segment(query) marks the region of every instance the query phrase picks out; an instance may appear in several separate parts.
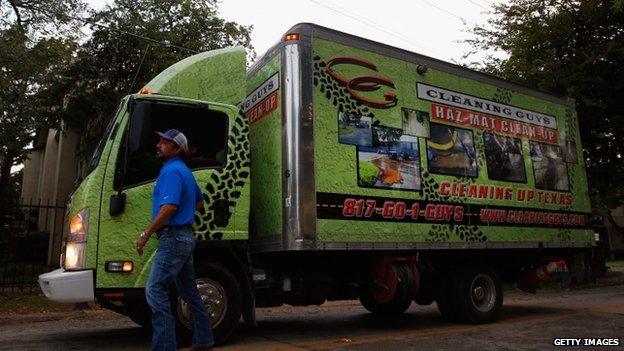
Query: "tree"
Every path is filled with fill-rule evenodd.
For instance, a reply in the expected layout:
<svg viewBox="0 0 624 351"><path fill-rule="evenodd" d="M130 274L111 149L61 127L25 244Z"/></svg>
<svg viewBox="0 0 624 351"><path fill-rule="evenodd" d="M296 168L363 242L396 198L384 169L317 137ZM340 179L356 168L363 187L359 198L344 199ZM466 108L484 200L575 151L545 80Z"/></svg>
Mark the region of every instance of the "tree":
<svg viewBox="0 0 624 351"><path fill-rule="evenodd" d="M624 32L624 0L511 0L493 7L493 18L484 26L477 26L472 29L474 36L469 42L475 50L466 56L478 52L495 50L504 52L509 57L503 58L488 55L484 62L471 64L480 69L529 86L574 98L576 102L590 187L596 187L609 203L614 204L624 196L624 146Z"/></svg>
<svg viewBox="0 0 624 351"><path fill-rule="evenodd" d="M14 26L23 30L28 33L30 39L36 39L42 37L70 37L77 34L77 30L81 24L75 21L70 14L77 16L81 15L85 9L85 5L82 1L76 0L66 0L62 1L52 0L0 0L0 28L5 29Z"/></svg>
<svg viewBox="0 0 624 351"><path fill-rule="evenodd" d="M12 0L0 2L0 97L0 217L2 217L9 189L11 167L22 160L27 154L26 148L33 140L37 131L52 126L56 126L60 117L62 98L57 88L57 81L63 78L59 75L60 67L67 65L76 47L72 37L75 22L67 16L66 11L80 11L83 5L77 0L58 2L47 0L33 1Z"/></svg>
<svg viewBox="0 0 624 351"><path fill-rule="evenodd" d="M117 0L101 11L92 13L88 21L93 31L91 37L78 51L77 60L66 75L73 77L69 83L73 88L67 99L64 118L71 128L82 135L79 148L83 159L91 153L122 96L136 92L153 77L168 66L195 53L234 45L243 45L252 50L250 39L251 28L228 22L218 17L216 0Z"/></svg>
<svg viewBox="0 0 624 351"><path fill-rule="evenodd" d="M0 199L4 199L8 188L11 166L23 160L27 153L26 147L33 141L38 131L59 126L61 119L68 126L82 135L80 147L83 158L92 151L121 96L136 91L158 72L173 63L196 52L234 45L244 45L250 49L250 27L240 26L217 17L217 0L118 0L101 11L91 11L89 17L85 17L85 4L80 0L0 0L0 163ZM83 45L78 46L78 39L85 39L81 30L86 22L91 28L92 34Z"/></svg>

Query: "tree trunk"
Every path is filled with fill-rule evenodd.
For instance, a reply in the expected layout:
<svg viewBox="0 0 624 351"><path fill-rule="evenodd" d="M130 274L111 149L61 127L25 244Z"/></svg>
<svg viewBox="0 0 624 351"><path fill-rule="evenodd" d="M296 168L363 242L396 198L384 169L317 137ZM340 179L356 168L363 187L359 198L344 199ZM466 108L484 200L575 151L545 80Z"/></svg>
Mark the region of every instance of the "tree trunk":
<svg viewBox="0 0 624 351"><path fill-rule="evenodd" d="M11 168L13 164L13 155L7 154L2 160L1 164L0 173L0 231L4 231L6 216L7 212L10 207L10 203L13 199L9 199L9 195L11 172Z"/></svg>

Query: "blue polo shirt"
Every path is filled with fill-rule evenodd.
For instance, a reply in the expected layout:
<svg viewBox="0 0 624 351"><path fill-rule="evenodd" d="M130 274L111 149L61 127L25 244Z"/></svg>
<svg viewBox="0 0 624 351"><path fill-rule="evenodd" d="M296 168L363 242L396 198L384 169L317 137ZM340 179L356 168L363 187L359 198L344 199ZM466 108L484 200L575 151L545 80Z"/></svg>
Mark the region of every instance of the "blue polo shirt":
<svg viewBox="0 0 624 351"><path fill-rule="evenodd" d="M152 220L154 220L159 210L162 205L169 204L179 207L173 216L165 225L173 226L190 225L193 223L196 203L203 200L202 194L192 173L180 157L176 156L166 161L161 169L153 191L152 202Z"/></svg>

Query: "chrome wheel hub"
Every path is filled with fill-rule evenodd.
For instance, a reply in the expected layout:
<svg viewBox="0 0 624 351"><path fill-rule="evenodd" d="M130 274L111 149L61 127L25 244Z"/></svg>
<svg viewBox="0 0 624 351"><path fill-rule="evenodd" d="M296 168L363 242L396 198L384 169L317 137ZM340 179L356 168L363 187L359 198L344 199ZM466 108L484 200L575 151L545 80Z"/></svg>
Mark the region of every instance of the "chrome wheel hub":
<svg viewBox="0 0 624 351"><path fill-rule="evenodd" d="M472 303L474 308L481 312L485 313L491 311L496 302L497 296L496 288L494 282L490 276L485 274L479 274L472 281L470 289Z"/></svg>
<svg viewBox="0 0 624 351"><path fill-rule="evenodd" d="M195 280L199 293L210 318L212 327L214 328L220 324L224 318L227 312L227 296L223 287L217 282L211 279L205 278L200 278ZM178 314L183 324L190 329L192 329L192 325L190 315L190 309L185 301L178 297Z"/></svg>

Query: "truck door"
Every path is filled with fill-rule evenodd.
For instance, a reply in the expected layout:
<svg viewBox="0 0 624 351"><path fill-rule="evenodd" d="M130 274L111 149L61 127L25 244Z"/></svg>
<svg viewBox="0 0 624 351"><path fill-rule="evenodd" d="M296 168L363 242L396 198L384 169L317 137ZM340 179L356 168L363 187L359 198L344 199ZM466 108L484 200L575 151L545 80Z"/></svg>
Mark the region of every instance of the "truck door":
<svg viewBox="0 0 624 351"><path fill-rule="evenodd" d="M142 94L133 95L127 104L128 116L123 122L107 166L102 195L101 217L99 228L96 289L123 288L143 288L149 274L150 263L157 244L155 236L148 243L142 257L135 252L135 240L151 219L151 196L162 163L156 156L157 131L163 132L173 128L180 130L187 136L192 151L184 160L192 171L204 195L206 211L195 215L194 227L198 240L220 240L245 239L247 235L249 157L247 126L237 107L232 105L244 97L244 51L227 49L219 55L205 53L182 61L172 66L156 77L142 89ZM227 104L206 102L212 98L223 99ZM210 60L216 60L220 70L212 70ZM235 60L242 69L233 69ZM229 76L229 81L221 76ZM125 267L132 271L124 272Z"/></svg>

